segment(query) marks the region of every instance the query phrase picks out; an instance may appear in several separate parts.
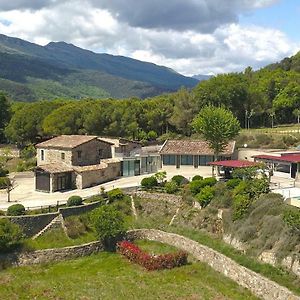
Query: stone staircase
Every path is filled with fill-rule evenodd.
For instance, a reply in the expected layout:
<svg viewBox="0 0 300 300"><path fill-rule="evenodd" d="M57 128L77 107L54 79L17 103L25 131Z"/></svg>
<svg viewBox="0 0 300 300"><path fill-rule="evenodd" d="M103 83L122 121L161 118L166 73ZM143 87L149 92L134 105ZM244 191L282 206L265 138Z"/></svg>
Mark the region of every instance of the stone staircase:
<svg viewBox="0 0 300 300"><path fill-rule="evenodd" d="M66 230L67 230L64 224L64 220L62 215L60 214L55 218L50 222L50 223L34 236L31 238L34 240L39 237L46 233L47 232L53 229L57 229L62 228L66 234Z"/></svg>

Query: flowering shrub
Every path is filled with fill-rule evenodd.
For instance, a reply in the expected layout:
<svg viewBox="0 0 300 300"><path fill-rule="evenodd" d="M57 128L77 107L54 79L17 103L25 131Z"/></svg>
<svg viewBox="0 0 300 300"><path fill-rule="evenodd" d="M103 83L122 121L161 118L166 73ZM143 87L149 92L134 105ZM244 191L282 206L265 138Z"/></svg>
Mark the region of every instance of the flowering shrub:
<svg viewBox="0 0 300 300"><path fill-rule="evenodd" d="M181 251L179 252L160 255L151 255L147 253L142 251L138 246L128 241L122 241L117 244L117 251L128 259L132 262L136 263L142 266L148 270L154 270L169 269L180 266L187 264L187 253Z"/></svg>

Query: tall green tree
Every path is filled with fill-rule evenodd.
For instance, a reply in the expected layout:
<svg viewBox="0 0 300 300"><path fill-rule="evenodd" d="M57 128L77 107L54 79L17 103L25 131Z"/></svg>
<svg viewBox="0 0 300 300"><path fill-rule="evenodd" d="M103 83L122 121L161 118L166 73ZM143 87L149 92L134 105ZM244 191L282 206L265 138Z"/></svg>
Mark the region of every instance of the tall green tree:
<svg viewBox="0 0 300 300"><path fill-rule="evenodd" d="M10 118L10 104L8 100L5 96L4 94L0 93L0 142L2 142L5 140L4 129Z"/></svg>
<svg viewBox="0 0 300 300"><path fill-rule="evenodd" d="M204 138L208 143L213 150L214 151L215 159L217 159L220 153L225 149L228 144L230 140L234 139L238 134L240 130L240 124L237 118L233 114L232 112L222 107L206 106L199 112L198 116L194 119L192 124L194 128L198 133L202 134Z"/></svg>

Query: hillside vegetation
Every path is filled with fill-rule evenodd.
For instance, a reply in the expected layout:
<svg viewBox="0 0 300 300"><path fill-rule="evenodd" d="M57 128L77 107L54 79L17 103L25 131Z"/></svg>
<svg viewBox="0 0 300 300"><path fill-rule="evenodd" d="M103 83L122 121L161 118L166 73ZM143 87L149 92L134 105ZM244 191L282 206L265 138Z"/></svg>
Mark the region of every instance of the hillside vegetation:
<svg viewBox="0 0 300 300"><path fill-rule="evenodd" d="M43 47L20 39L0 35L0 89L4 90L14 100L30 102L43 99L53 99L58 97L78 99L87 97L98 98L104 98L111 97L115 98L138 97L144 98L168 91L174 91L182 86L191 87L195 86L198 80L184 76L170 69L165 67L120 56L115 56L107 54L99 54L62 42L52 42Z"/></svg>

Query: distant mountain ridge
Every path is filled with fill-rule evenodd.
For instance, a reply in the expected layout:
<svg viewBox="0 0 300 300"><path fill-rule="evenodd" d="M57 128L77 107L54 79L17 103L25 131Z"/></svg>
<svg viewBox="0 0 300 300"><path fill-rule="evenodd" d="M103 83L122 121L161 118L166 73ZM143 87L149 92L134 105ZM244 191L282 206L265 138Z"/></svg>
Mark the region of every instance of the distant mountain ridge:
<svg viewBox="0 0 300 300"><path fill-rule="evenodd" d="M77 98L88 97L99 98L104 97L123 98L136 96L142 98L176 90L183 86L190 88L195 86L198 82L196 79L184 76L169 68L141 61L126 57L95 53L64 42L51 42L44 47L21 39L0 35L0 88L10 95L13 99L23 101L33 101L44 98L49 99L60 97L73 97Z"/></svg>

